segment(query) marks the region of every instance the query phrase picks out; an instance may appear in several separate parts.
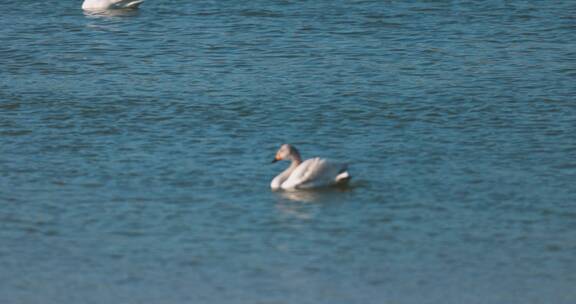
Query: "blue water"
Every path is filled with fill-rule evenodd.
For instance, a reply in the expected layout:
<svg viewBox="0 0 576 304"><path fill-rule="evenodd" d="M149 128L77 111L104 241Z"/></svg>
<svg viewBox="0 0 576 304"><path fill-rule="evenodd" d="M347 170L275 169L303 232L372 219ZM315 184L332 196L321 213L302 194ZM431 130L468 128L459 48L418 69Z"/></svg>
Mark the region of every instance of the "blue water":
<svg viewBox="0 0 576 304"><path fill-rule="evenodd" d="M396 304L457 303L576 303L576 1L322 1L268 1L148 0L138 11L91 14L81 11L81 1L21 1L0 2L0 37L0 303L22 304L81 303L331 303ZM271 193L268 182L288 164L269 164L281 143L294 143L306 157L322 156L349 162L354 181L347 189L289 193Z"/></svg>

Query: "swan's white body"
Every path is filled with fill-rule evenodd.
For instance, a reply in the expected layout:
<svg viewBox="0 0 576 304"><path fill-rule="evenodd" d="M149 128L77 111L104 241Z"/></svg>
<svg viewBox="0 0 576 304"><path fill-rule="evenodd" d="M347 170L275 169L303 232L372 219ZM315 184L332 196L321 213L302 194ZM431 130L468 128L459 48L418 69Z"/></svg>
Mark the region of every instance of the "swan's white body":
<svg viewBox="0 0 576 304"><path fill-rule="evenodd" d="M136 8L145 0L85 0L82 5L82 9L87 10L102 10L113 9L132 8Z"/></svg>
<svg viewBox="0 0 576 304"><path fill-rule="evenodd" d="M347 165L329 160L316 157L302 162L298 151L293 147L289 145L283 145L277 153L275 161L284 159L292 161L291 165L284 171L274 178L271 183L272 190L280 190L278 189L288 190L309 189L329 186L346 183L351 177L347 171Z"/></svg>

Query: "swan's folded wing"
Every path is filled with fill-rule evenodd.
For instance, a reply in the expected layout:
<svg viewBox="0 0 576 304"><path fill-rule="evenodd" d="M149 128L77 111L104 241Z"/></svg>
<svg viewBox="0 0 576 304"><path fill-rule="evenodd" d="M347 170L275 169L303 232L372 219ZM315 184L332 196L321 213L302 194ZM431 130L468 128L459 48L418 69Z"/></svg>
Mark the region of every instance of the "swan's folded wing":
<svg viewBox="0 0 576 304"><path fill-rule="evenodd" d="M337 175L346 169L346 165L320 158L313 158L305 161L297 167L295 171L290 176L283 185L283 188L292 188L305 189L328 186L334 183Z"/></svg>

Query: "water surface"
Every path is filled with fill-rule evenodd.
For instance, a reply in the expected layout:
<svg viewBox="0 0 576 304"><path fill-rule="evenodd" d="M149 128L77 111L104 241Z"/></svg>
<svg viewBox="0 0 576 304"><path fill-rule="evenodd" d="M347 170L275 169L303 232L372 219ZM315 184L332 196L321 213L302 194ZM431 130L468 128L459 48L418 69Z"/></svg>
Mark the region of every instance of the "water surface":
<svg viewBox="0 0 576 304"><path fill-rule="evenodd" d="M435 303L576 303L576 85L576 3L572 1L254 1L147 1L139 11L95 15L81 12L80 1L57 1L49 5L31 0L0 3L0 188L0 302L5 303ZM350 189L294 193L271 193L268 182L287 164L269 164L280 143L294 143L306 157L325 156L350 162L354 179Z"/></svg>

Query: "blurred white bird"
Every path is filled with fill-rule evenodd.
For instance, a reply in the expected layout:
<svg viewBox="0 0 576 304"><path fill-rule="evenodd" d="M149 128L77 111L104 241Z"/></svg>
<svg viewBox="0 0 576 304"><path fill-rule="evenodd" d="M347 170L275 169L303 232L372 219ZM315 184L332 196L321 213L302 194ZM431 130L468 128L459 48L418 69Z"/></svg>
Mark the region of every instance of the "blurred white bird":
<svg viewBox="0 0 576 304"><path fill-rule="evenodd" d="M309 189L334 185L346 184L352 178L347 171L347 164L339 163L325 159L319 158L312 158L302 162L300 154L296 148L288 144L283 144L276 154L273 163L280 160L290 160L291 164L288 168L273 179L270 186L274 190L282 189L287 190Z"/></svg>
<svg viewBox="0 0 576 304"><path fill-rule="evenodd" d="M144 0L85 0L82 5L82 9L87 10L100 10L115 9L130 8L134 9L138 7Z"/></svg>

